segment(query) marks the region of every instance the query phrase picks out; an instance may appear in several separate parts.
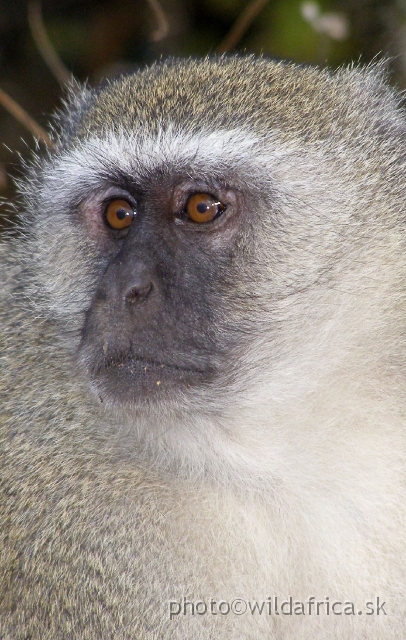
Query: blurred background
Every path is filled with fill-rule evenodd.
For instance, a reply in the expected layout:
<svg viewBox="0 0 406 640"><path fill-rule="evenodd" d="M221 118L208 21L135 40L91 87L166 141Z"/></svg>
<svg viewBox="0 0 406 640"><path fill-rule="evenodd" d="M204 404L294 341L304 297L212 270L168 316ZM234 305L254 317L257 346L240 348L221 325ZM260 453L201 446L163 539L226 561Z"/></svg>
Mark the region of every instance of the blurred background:
<svg viewBox="0 0 406 640"><path fill-rule="evenodd" d="M91 86L103 78L134 70L163 56L200 56L225 51L251 52L301 62L333 67L353 61L364 63L383 56L389 56L393 82L406 89L406 0L103 0L43 0L42 5L35 0L0 0L0 150L0 197L13 198L12 176L17 174L21 163L16 153L26 157L35 145L31 134L16 117L16 107L7 103L9 95L41 126L45 128L50 115L60 106L64 91L62 87L66 70L80 81L88 80Z"/></svg>

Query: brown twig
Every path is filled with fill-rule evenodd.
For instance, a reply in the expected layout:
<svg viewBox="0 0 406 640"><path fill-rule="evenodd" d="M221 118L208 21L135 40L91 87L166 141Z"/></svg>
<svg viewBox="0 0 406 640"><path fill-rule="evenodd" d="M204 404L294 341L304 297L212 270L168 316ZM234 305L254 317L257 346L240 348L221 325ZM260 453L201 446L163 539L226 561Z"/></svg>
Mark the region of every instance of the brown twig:
<svg viewBox="0 0 406 640"><path fill-rule="evenodd" d="M169 31L169 25L166 17L159 0L148 0L148 3L157 20L158 26L157 30L151 34L151 38L155 43L163 39L168 35Z"/></svg>
<svg viewBox="0 0 406 640"><path fill-rule="evenodd" d="M16 102L5 92L0 88L0 104L19 122L37 138L43 142L49 148L53 148L54 145L51 139L41 126Z"/></svg>
<svg viewBox="0 0 406 640"><path fill-rule="evenodd" d="M247 6L219 46L217 50L218 53L226 53L233 50L241 39L251 24L269 0L252 0Z"/></svg>
<svg viewBox="0 0 406 640"><path fill-rule="evenodd" d="M29 0L28 5L28 20L32 36L43 59L53 74L61 85L66 85L71 83L72 75L65 66L53 46L47 34L42 17L41 0Z"/></svg>

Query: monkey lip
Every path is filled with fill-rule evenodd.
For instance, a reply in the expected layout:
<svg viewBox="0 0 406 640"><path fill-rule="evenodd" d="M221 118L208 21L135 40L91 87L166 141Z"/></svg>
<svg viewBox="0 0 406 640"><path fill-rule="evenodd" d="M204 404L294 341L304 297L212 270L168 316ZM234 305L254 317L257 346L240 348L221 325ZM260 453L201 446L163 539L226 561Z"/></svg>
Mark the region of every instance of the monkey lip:
<svg viewBox="0 0 406 640"><path fill-rule="evenodd" d="M105 358L98 362L87 363L87 370L101 397L107 397L114 402L121 404L128 402L140 404L148 404L154 398L163 398L162 394L192 387L210 381L213 373L213 368L196 366L192 363L176 363L164 361L129 354L125 357Z"/></svg>
<svg viewBox="0 0 406 640"><path fill-rule="evenodd" d="M150 368L154 370L154 371L167 369L180 372L200 374L207 374L209 370L200 367L164 362L157 360L155 360L141 356L134 356L134 355L119 362L111 362L105 363L105 370L109 369L113 367L120 368L124 367L137 369L138 370L140 366L144 368L145 372Z"/></svg>
<svg viewBox="0 0 406 640"><path fill-rule="evenodd" d="M213 373L213 367L206 363L202 365L192 362L185 363L169 362L165 360L150 358L142 355L130 353L121 353L113 357L107 355L99 361L95 362L88 367L92 375L97 376L105 374L128 374L131 376L142 376L146 377L150 374L156 375L161 372L168 377L199 376L207 376Z"/></svg>

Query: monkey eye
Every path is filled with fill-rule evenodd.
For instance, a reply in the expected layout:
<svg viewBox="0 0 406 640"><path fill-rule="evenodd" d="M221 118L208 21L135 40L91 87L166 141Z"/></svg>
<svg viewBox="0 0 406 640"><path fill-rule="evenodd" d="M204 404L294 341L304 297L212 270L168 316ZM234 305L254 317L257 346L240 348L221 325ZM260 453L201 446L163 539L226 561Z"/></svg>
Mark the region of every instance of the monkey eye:
<svg viewBox="0 0 406 640"><path fill-rule="evenodd" d="M209 194L205 193L198 193L190 196L186 204L185 213L193 222L200 223L206 223L210 222L220 215L224 211L225 206L215 198Z"/></svg>
<svg viewBox="0 0 406 640"><path fill-rule="evenodd" d="M105 223L111 228L115 230L121 230L130 226L134 220L135 214L133 206L126 201L121 199L117 199L109 202L104 213Z"/></svg>

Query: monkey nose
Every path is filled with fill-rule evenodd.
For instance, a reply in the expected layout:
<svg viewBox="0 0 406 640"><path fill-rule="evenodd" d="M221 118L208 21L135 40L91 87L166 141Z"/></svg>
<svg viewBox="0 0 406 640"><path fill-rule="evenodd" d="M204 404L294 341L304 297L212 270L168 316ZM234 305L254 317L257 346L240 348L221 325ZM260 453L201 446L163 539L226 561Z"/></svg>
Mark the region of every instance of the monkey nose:
<svg viewBox="0 0 406 640"><path fill-rule="evenodd" d="M148 297L152 290L153 286L152 282L144 283L140 282L135 284L136 285L131 286L125 294L125 301L130 304L133 304L144 300Z"/></svg>

